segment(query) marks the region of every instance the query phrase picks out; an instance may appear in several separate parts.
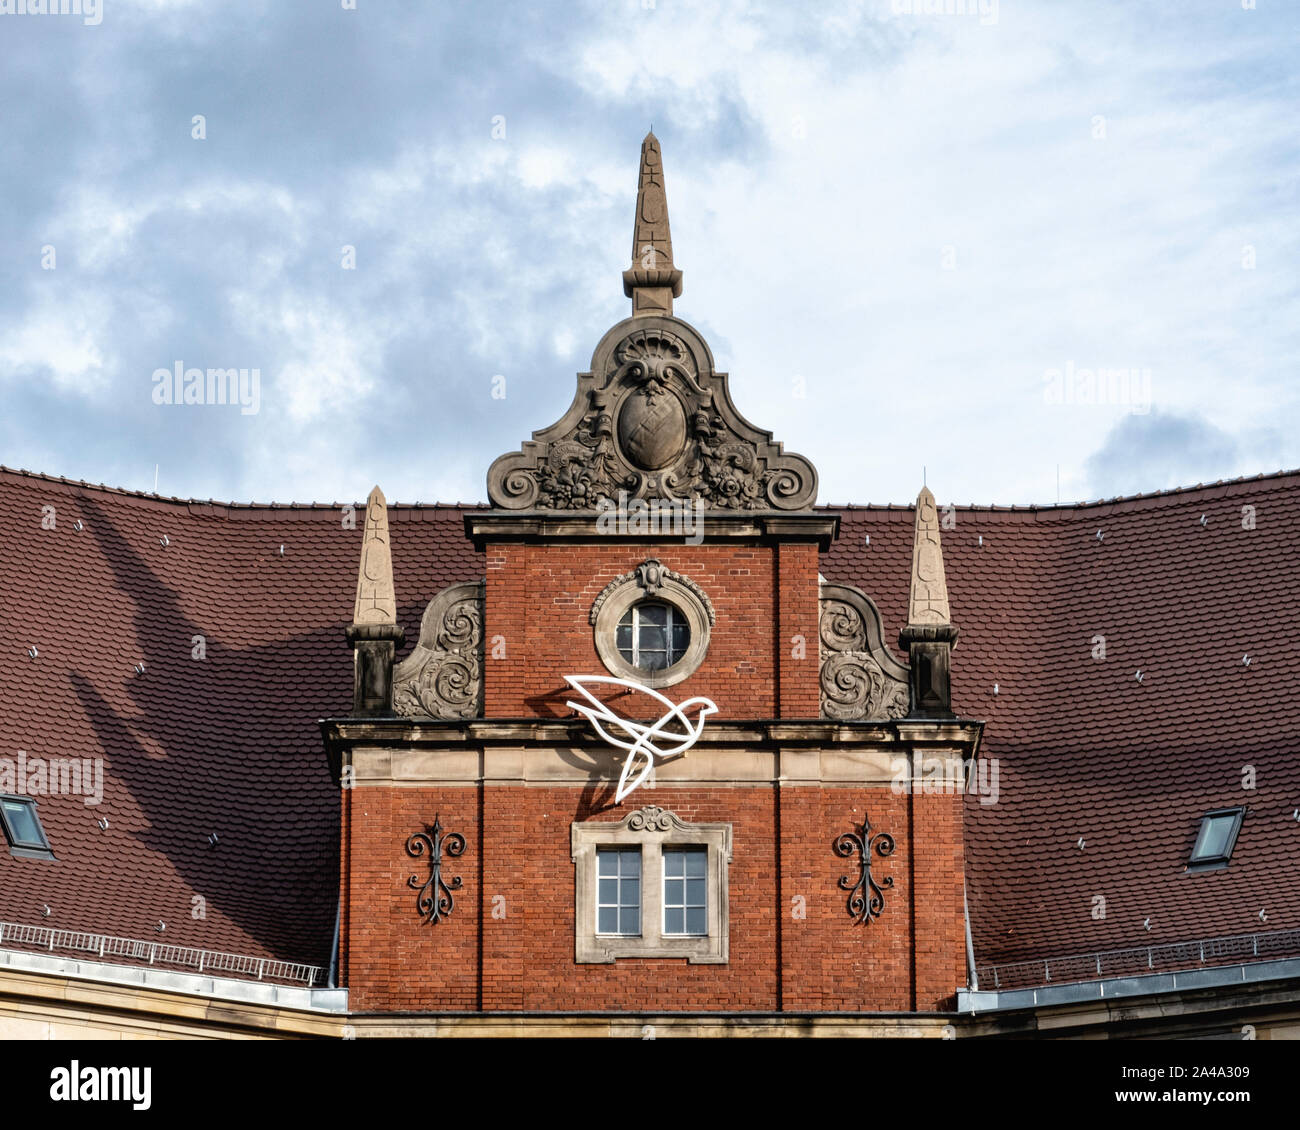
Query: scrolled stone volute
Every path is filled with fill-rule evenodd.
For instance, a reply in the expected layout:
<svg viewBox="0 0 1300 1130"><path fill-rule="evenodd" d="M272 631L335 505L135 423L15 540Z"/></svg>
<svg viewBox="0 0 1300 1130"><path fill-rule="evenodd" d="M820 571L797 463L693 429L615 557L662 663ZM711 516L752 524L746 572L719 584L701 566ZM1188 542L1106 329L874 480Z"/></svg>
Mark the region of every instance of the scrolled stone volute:
<svg viewBox="0 0 1300 1130"><path fill-rule="evenodd" d="M845 720L881 720L900 717L908 713L908 668L894 657L885 644L879 611L868 596L855 586L823 584L820 590L820 669L821 713L823 717Z"/></svg>
<svg viewBox="0 0 1300 1130"><path fill-rule="evenodd" d="M394 677L394 710L402 716L465 719L481 717L483 710L483 672L484 650L483 625L484 581L453 584L437 594L429 603L422 618L419 639L411 654L397 667Z"/></svg>

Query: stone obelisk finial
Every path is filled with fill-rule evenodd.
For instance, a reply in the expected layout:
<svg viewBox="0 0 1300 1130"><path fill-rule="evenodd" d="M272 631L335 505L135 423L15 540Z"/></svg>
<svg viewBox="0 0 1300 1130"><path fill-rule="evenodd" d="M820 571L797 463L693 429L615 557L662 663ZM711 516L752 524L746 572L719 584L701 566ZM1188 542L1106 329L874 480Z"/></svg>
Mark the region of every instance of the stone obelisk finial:
<svg viewBox="0 0 1300 1130"><path fill-rule="evenodd" d="M940 539L940 520L933 494L924 486L917 497L908 620L899 637L900 646L908 650L910 663L911 716L951 717L950 654L959 633L951 623Z"/></svg>
<svg viewBox="0 0 1300 1130"><path fill-rule="evenodd" d="M949 608L940 540L939 517L934 497L927 487L923 487L917 499L914 529L914 541L908 619L908 625L948 624L949 620Z"/></svg>
<svg viewBox="0 0 1300 1130"><path fill-rule="evenodd" d="M396 606L385 496L376 484L370 494L367 503L353 620L353 624L396 624Z"/></svg>
<svg viewBox="0 0 1300 1130"><path fill-rule="evenodd" d="M376 485L368 497L352 625L346 629L346 636L354 651L354 714L360 716L392 714L392 679L396 650L404 640L404 630L398 625L388 526L386 499Z"/></svg>
<svg viewBox="0 0 1300 1130"><path fill-rule="evenodd" d="M680 296L682 289L682 272L674 267L660 144L651 131L642 144L631 267L623 273L624 292L632 299L633 316L672 315L673 298Z"/></svg>

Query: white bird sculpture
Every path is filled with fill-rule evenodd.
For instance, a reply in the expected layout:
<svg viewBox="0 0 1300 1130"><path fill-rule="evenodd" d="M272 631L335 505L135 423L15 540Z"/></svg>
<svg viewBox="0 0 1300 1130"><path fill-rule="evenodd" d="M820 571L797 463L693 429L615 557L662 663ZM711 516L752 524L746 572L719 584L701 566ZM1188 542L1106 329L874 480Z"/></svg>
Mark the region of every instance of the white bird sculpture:
<svg viewBox="0 0 1300 1130"><path fill-rule="evenodd" d="M586 705L570 701L565 705L587 717L600 737L612 745L628 752L616 790L615 803L619 803L647 777L657 762L682 754L694 744L701 734L706 717L719 709L709 698L696 696L676 705L660 692L637 683L609 676L566 676L566 681L588 701ZM612 685L649 696L666 708L666 712L654 723L641 723L617 715L588 688L589 684ZM685 712L698 706L699 712L693 724ZM658 738L677 743L663 749L654 742ZM607 726L622 731L630 741L611 733ZM645 761L633 776L633 769L640 756ZM680 729L667 729L675 721L680 724Z"/></svg>

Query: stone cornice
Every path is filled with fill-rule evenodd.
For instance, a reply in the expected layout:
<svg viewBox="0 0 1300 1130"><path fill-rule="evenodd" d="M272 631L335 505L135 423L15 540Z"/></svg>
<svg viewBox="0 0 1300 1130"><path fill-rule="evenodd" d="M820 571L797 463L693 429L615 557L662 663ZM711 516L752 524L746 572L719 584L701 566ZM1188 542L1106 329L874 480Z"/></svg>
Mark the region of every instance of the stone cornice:
<svg viewBox="0 0 1300 1130"><path fill-rule="evenodd" d="M461 721L396 718L328 718L319 722L332 775L337 783L346 754L355 749L421 750L429 754L442 750L469 753L496 748L583 750L601 756L612 752L583 719L500 718ZM886 721L840 722L833 720L749 720L711 721L695 744L694 750L714 753L824 749L878 751L896 757L911 750L959 753L963 761L977 756L984 723L976 720L899 718Z"/></svg>
<svg viewBox="0 0 1300 1130"><path fill-rule="evenodd" d="M490 542L566 541L571 542L665 544L681 541L690 544L747 541L763 543L788 542L815 542L824 553L839 534L840 516L813 512L791 513L783 512L707 510L697 516L698 530L693 536L670 530L657 533L605 532L597 527L597 511L493 511L468 512L464 517L466 535L480 549ZM669 525L666 513L662 524Z"/></svg>
<svg viewBox="0 0 1300 1130"><path fill-rule="evenodd" d="M394 718L335 718L319 720L324 739L345 744L461 745L476 743L602 745L585 719L504 718L460 720ZM901 718L881 721L842 722L826 719L792 720L711 720L695 744L700 745L753 744L757 742L782 745L871 744L945 745L978 740L984 724L978 720Z"/></svg>

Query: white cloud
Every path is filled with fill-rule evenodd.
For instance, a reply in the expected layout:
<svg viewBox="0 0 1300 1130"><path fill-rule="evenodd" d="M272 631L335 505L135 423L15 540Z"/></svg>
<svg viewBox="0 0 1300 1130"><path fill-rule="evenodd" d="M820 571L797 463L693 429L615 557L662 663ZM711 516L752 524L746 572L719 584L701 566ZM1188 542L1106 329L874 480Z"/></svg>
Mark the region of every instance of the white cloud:
<svg viewBox="0 0 1300 1130"><path fill-rule="evenodd" d="M59 391L89 398L102 394L110 385L101 343L105 338L105 304L96 298L82 296L65 304L49 296L37 309L27 311L21 324L0 335L0 382L16 379L19 375L34 370L48 374Z"/></svg>
<svg viewBox="0 0 1300 1130"><path fill-rule="evenodd" d="M1285 41L1295 14L1148 10L1137 4L1001 3L995 27L969 17L892 16L888 0L838 5L826 12L744 2L642 5L593 3L541 34L496 28L487 56L458 55L466 69L405 75L398 89L439 109L417 118L373 115L374 145L304 181L297 153L230 156L245 131L235 104L204 155L211 171L184 178L193 148L163 149L167 175L125 184L134 143L160 130L145 101L100 98L90 137L73 139L84 176L38 226L80 276L77 293L100 294L102 307L37 291L20 299L19 330L0 341L0 377L43 363L62 389L102 390L157 360L153 339L202 327L209 349L224 336L263 368L265 414L290 456L267 460L259 421L239 433L240 482L256 497L319 497L323 483L351 481L338 460L377 458L338 442L346 420L420 391L470 404L493 372L507 374L512 392L489 428L449 428L436 447L399 452L383 468L389 497L432 499L431 488L478 498L487 463L559 414L603 326L628 312L619 279L630 245L637 144L652 119L663 146L677 264L686 274L677 312L707 334L743 414L818 464L824 501L910 501L924 466L940 497L989 502L1053 501L1059 464L1064 499L1152 487L1141 461L1089 461L1131 425L1124 405L1045 405L1043 373L1061 365L1150 369L1157 413L1214 422L1246 471L1300 463L1294 259L1300 247L1294 144ZM177 28L199 41L225 11L196 20L183 3L135 0L135 10L171 14L156 38L165 48ZM388 63L376 52L360 52L336 80L368 92ZM313 107L257 106L256 113L300 114L303 133L340 129ZM152 281L154 264L169 277L201 276L196 295ZM357 25L369 49L395 33L379 21ZM147 74L106 55L133 93ZM339 271L340 244L357 245L358 270ZM314 41L285 65L321 67ZM130 119L126 133L105 143L110 113ZM489 136L495 112L507 115L506 140ZM92 91L98 71L86 67L77 82ZM216 481L195 493L234 494Z"/></svg>

